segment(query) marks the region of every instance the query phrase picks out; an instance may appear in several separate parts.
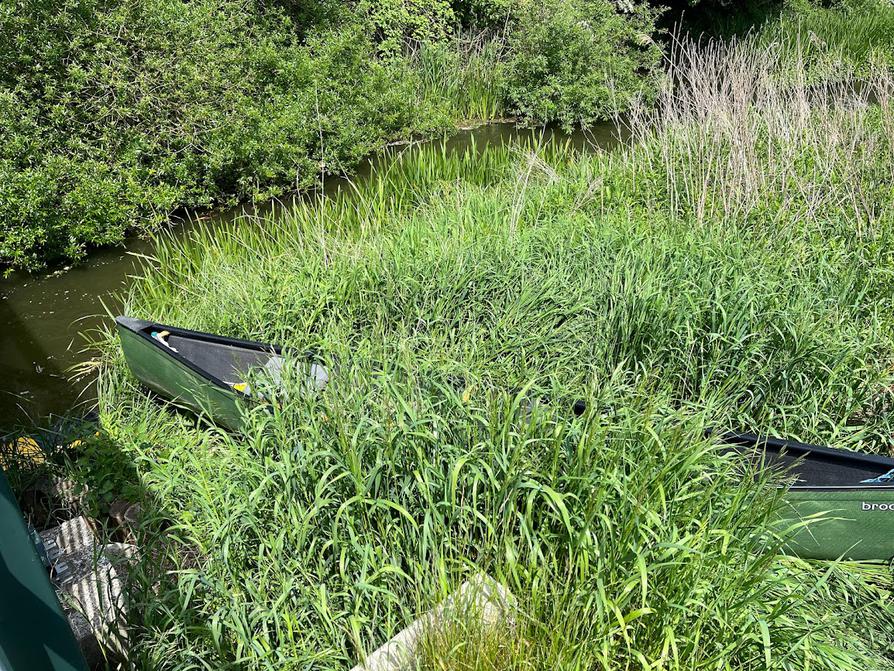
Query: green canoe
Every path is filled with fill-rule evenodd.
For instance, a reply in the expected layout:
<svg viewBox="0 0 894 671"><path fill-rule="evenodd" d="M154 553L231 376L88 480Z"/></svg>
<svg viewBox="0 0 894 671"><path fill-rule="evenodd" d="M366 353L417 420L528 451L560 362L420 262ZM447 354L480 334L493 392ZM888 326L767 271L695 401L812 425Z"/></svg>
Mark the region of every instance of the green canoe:
<svg viewBox="0 0 894 671"><path fill-rule="evenodd" d="M85 671L87 666L50 582L47 570L39 558L2 470L0 470L0 671Z"/></svg>
<svg viewBox="0 0 894 671"><path fill-rule="evenodd" d="M749 434L730 433L720 437L721 441L745 454L762 467L778 468L794 480L785 493L786 506L781 513L785 519L794 522L818 515L818 519L797 530L789 542L788 551L803 558L865 560L890 560L894 555L894 459L772 438L763 438Z"/></svg>
<svg viewBox="0 0 894 671"><path fill-rule="evenodd" d="M263 394L252 391L251 384L265 379L268 387L280 385L288 356L277 345L228 338L127 317L118 317L116 321L125 358L134 375L146 386L168 399L233 430L241 429L244 406L263 402ZM329 379L326 369L319 364L308 364L302 374L307 376L308 388L322 389Z"/></svg>

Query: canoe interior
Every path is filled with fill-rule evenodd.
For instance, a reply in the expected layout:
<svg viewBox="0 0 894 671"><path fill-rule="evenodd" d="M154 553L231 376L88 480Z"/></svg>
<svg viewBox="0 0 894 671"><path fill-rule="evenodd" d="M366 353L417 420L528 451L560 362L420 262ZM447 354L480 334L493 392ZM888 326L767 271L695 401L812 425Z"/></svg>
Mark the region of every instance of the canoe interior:
<svg viewBox="0 0 894 671"><path fill-rule="evenodd" d="M721 437L721 441L749 457L757 467L774 469L790 479L794 489L811 488L877 488L893 487L894 483L865 483L864 481L882 476L894 469L894 459L878 456L772 438L762 438L749 434L727 434Z"/></svg>
<svg viewBox="0 0 894 671"><path fill-rule="evenodd" d="M120 325L138 334L172 357L186 363L193 369L212 381L228 389L237 383L245 382L252 371L266 370L276 376L280 374L283 361L280 348L270 344L239 340L144 321L121 317L117 320ZM162 339L152 336L164 332L169 333Z"/></svg>
<svg viewBox="0 0 894 671"><path fill-rule="evenodd" d="M172 331L165 341L180 355L198 367L229 386L246 380L251 370L261 369L281 358L271 347L266 350L257 349L244 346L200 339L194 336L184 336Z"/></svg>

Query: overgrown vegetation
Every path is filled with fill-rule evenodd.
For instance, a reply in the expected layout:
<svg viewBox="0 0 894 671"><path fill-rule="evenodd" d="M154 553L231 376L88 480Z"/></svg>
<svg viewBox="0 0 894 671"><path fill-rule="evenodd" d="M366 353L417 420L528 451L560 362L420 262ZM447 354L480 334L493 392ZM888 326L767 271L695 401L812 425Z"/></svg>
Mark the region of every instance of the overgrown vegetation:
<svg viewBox="0 0 894 671"><path fill-rule="evenodd" d="M525 119L561 122L564 126L585 125L627 109L642 96L645 82L651 82L661 53L651 37L657 13L644 4L630 14L620 13L611 2L566 2L562 0L544 0L540 2L524 3L518 17L518 25L509 35L507 102L510 110Z"/></svg>
<svg viewBox="0 0 894 671"><path fill-rule="evenodd" d="M80 258L88 247L121 241L126 231L152 229L181 207L206 207L272 196L285 190L309 187L320 174L350 171L360 159L390 141L441 132L468 115L480 119L517 113L532 122L586 123L620 109L649 87L659 52L641 38L651 32L654 13L641 8L628 15L608 0L581 0L530 7L527 1L457 3L459 10L446 0L390 0L386 2L334 0L294 3L224 0L63 1L4 4L0 17L0 266L35 269L55 260Z"/></svg>
<svg viewBox="0 0 894 671"><path fill-rule="evenodd" d="M457 123L511 116L527 123L593 124L654 96L661 56L655 24L660 12L646 1L584 0L477 0L468 3L443 0L318 0L298 3L160 0L68 0L4 5L0 17L0 267L36 270L58 261L79 259L91 247L119 242L128 231L152 231L184 208L210 208L311 187L322 173L349 173L362 158L392 141L446 132ZM762 6L769 20L757 28L765 45L782 44L815 81L868 75L871 70L894 65L894 8L884 0L846 0L828 7L805 0L788 0L780 13L773 2ZM725 17L742 15L724 7L721 32L741 31Z"/></svg>
<svg viewBox="0 0 894 671"><path fill-rule="evenodd" d="M680 45L654 108L633 109L631 143L617 153L578 154L562 147L519 147L458 156L431 147L406 154L348 193L299 205L284 215L163 243L130 297L129 312L168 323L285 344L318 355L336 372L327 391L312 396L292 388L283 404L253 411L241 436L220 431L153 401L129 376L113 336L107 342L102 366L100 415L108 451L133 459L146 492L142 561L133 570L131 660L142 668L348 668L467 578L483 570L506 584L521 602L519 625L501 638L452 636L427 642L426 668L894 669L894 586L888 566L809 563L779 554L786 532L772 523L781 501L766 476L755 477L704 437L706 428L736 428L879 452L891 450L894 361L892 258L894 227L894 81L880 72L860 86L780 80L781 54L749 41L723 46ZM569 412L571 400L587 400L583 417Z"/></svg>
<svg viewBox="0 0 894 671"><path fill-rule="evenodd" d="M876 69L891 69L894 65L894 5L886 0L835 0L831 2L816 2L809 0L798 0L746 2L732 5L704 0L697 8L684 13L684 22L693 34L706 34L725 39L750 33L756 34L764 46L784 49L789 59L794 59L791 69L801 73L805 71L813 81L867 77Z"/></svg>
<svg viewBox="0 0 894 671"><path fill-rule="evenodd" d="M894 69L894 4L881 0L841 0L828 6L812 3L807 0L789 0L778 21L769 21L759 33L765 44L780 44L792 55L799 55L810 77L815 81L819 80L868 77L876 69Z"/></svg>
<svg viewBox="0 0 894 671"><path fill-rule="evenodd" d="M402 72L371 59L373 44L357 24L317 24L316 18L273 5L212 0L185 3L174 0L128 3L70 0L64 3L36 3L0 10L0 78L0 201L2 225L0 260L24 267L39 265L49 258L77 258L86 246L118 241L129 227L153 226L179 206L209 206L230 198L265 197L287 188L307 186L321 170L336 171L346 168L388 140L444 124L437 111L418 104L415 84Z"/></svg>

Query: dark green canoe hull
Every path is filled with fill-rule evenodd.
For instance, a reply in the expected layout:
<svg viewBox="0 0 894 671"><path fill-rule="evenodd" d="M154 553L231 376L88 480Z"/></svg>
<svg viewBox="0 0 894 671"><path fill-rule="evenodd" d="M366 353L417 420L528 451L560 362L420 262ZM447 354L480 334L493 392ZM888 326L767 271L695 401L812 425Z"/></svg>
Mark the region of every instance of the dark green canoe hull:
<svg viewBox="0 0 894 671"><path fill-rule="evenodd" d="M894 458L747 434L729 433L718 437L721 441L749 458L758 469L778 471L781 476L793 482L784 492L785 504L780 512L782 525L791 532L786 549L789 553L805 558L833 560L838 559L887 561L894 557L894 482L887 479L894 470Z"/></svg>
<svg viewBox="0 0 894 671"><path fill-rule="evenodd" d="M246 407L252 403L251 399L208 378L184 362L174 357L162 347L140 333L140 329L149 323L119 317L117 322L123 353L131 370L140 382L168 400L216 423L233 430L241 430L243 422L242 418Z"/></svg>
<svg viewBox="0 0 894 671"><path fill-rule="evenodd" d="M85 671L87 666L50 582L46 569L38 556L27 531L20 511L1 469L0 471L0 671Z"/></svg>
<svg viewBox="0 0 894 671"><path fill-rule="evenodd" d="M809 521L807 525L797 530L787 546L788 551L800 557L818 559L889 560L894 556L894 492L889 486L872 489L867 487L848 490L790 490L785 493L786 506L782 514L787 522L794 523L816 517L815 521Z"/></svg>

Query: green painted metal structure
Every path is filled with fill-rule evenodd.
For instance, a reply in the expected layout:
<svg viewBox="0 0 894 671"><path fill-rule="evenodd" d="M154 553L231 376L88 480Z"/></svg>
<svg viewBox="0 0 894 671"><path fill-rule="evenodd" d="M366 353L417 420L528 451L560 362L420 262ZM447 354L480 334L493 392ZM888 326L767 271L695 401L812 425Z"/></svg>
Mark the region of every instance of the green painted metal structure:
<svg viewBox="0 0 894 671"><path fill-rule="evenodd" d="M61 607L46 570L38 555L29 535L20 510L3 473L0 469L0 671L86 671L87 666Z"/></svg>

